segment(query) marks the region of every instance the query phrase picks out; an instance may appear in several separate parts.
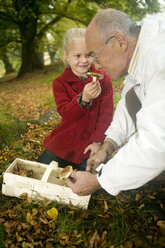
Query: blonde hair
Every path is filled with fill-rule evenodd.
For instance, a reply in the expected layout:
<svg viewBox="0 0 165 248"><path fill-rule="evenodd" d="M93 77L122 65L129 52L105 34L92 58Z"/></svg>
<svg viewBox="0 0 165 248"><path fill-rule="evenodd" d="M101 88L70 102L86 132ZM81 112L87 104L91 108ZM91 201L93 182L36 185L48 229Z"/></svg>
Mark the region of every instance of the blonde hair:
<svg viewBox="0 0 165 248"><path fill-rule="evenodd" d="M64 37L63 44L63 52L64 50L67 54L69 52L71 45L71 44L73 40L77 40L79 39L84 40L85 43L85 36L86 28L71 28L67 30ZM63 62L66 64L67 64L65 60L65 58L63 58Z"/></svg>

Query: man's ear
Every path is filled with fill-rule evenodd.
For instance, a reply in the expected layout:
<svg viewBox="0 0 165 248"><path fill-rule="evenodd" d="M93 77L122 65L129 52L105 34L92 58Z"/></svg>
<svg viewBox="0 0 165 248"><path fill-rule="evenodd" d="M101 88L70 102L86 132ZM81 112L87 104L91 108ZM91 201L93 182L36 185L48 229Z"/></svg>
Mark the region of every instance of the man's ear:
<svg viewBox="0 0 165 248"><path fill-rule="evenodd" d="M126 36L127 35L125 35L122 33L117 33L115 36L116 40L118 41L119 45L123 51L126 51L128 47L128 40Z"/></svg>

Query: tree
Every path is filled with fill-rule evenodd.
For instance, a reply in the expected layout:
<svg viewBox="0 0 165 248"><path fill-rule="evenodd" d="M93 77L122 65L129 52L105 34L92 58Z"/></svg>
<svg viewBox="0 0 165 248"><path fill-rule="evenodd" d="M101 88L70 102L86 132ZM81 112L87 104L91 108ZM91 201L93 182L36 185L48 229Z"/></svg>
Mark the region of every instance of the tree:
<svg viewBox="0 0 165 248"><path fill-rule="evenodd" d="M22 61L18 76L19 77L23 75L27 72L31 72L37 69L40 69L44 66L38 55L39 49L39 44L46 32L50 27L56 23L64 16L68 18L73 19L76 21L87 23L91 16L97 11L96 7L90 9L82 13L83 17L77 14L73 14L73 12L76 7L84 11L87 5L83 0L78 1L56 0L19 0L0 0L0 17L1 21L7 25L9 29L14 29L19 30L19 35L18 39L21 44L21 53Z"/></svg>
<svg viewBox="0 0 165 248"><path fill-rule="evenodd" d="M138 21L140 21L147 13L149 14L156 13L160 12L160 5L158 1L159 0L116 0L95 0L95 1L100 7L105 8L112 8L123 11L135 20Z"/></svg>
<svg viewBox="0 0 165 248"><path fill-rule="evenodd" d="M59 23L64 23L66 27L68 20L73 21L75 26L88 25L91 19L100 8L105 8L110 7L122 10L124 11L135 19L139 19L149 12L157 12L159 8L158 0L108 0L95 0L91 1L85 0L0 0L0 19L1 33L9 33L9 37L6 43L8 44L14 42L20 43L21 49L21 64L18 76L19 77L23 76L26 72L31 72L37 69L43 68L43 60L41 55L43 48L41 45L43 39L48 31L50 32L51 28L55 30L59 27Z"/></svg>
<svg viewBox="0 0 165 248"><path fill-rule="evenodd" d="M1 58L4 64L6 73L7 74L11 73L15 71L12 66L12 64L11 64L7 55L8 54L4 54L2 58Z"/></svg>
<svg viewBox="0 0 165 248"><path fill-rule="evenodd" d="M10 64L9 58L7 52L7 47L6 43L2 43L5 45L1 45L1 43L0 41L1 48L0 51L0 59L3 61L6 73L7 74L12 73L10 72L14 72L14 70L11 63ZM1 42L2 40L3 40L3 36L2 35Z"/></svg>

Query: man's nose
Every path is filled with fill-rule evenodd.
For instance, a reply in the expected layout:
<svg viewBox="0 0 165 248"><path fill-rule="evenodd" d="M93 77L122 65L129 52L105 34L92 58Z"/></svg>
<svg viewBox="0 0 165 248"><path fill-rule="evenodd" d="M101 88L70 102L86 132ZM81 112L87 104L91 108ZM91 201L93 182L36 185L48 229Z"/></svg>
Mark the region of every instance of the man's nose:
<svg viewBox="0 0 165 248"><path fill-rule="evenodd" d="M97 63L94 64L96 69L97 70L103 69L102 68L101 64Z"/></svg>

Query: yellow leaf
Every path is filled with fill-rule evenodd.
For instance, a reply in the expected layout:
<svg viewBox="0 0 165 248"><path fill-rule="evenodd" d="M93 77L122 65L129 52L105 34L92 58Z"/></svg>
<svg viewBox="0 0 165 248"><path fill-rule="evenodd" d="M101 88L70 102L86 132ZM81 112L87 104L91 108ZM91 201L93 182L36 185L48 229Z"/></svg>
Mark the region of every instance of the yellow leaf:
<svg viewBox="0 0 165 248"><path fill-rule="evenodd" d="M58 214L58 210L54 207L50 208L52 209L47 210L47 213L50 218L55 221L56 221Z"/></svg>

